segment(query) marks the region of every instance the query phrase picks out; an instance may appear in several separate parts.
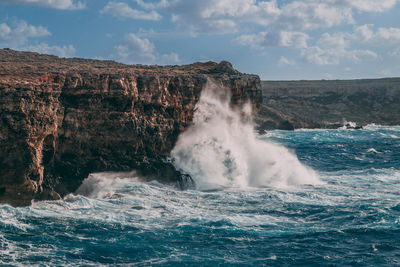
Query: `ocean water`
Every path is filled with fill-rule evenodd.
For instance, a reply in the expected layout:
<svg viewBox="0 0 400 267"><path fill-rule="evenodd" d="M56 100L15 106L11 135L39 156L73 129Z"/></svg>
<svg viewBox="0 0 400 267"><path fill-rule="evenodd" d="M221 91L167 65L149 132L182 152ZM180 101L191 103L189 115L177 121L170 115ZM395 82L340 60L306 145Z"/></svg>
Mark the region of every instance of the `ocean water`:
<svg viewBox="0 0 400 267"><path fill-rule="evenodd" d="M14 208L6 205L0 206L0 263L14 265L40 264L49 265L97 265L101 264L174 265L232 265L309 266L318 265L393 266L400 265L400 127L369 126L362 130L323 130L271 131L258 138L263 141L283 144L296 154L301 162L315 170L322 183L315 185L296 185L285 188L273 187L234 187L211 190L193 190L181 191L155 182L143 183L133 174L104 173L92 175L86 182L86 196L77 194L67 196L63 201L35 202L30 207Z"/></svg>
<svg viewBox="0 0 400 267"><path fill-rule="evenodd" d="M78 191L59 201L35 202L30 207L16 208L6 205L0 206L0 265L57 265L89 266L112 265L212 266L223 265L310 266L400 266L400 127L368 126L361 130L317 130L271 131L259 136L252 130L249 107L237 110L231 108L224 96L204 93L198 105L193 126L181 135L170 157L177 168L192 175L196 183L196 188L184 191L156 182L144 182L134 173L99 173L90 175Z"/></svg>

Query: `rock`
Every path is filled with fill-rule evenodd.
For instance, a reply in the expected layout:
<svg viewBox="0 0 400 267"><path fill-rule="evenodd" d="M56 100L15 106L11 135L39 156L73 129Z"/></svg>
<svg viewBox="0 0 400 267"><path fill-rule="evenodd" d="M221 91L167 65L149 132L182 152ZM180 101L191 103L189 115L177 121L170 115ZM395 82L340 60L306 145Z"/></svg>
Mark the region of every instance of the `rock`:
<svg viewBox="0 0 400 267"><path fill-rule="evenodd" d="M288 121L296 128L327 128L331 129L344 127L343 120L350 121L356 123L357 127L370 124L389 125L400 125L400 78L386 78L381 79L341 80L301 81L262 81L263 97L263 105L256 119L260 126L267 121L273 121L277 128L283 121Z"/></svg>
<svg viewBox="0 0 400 267"><path fill-rule="evenodd" d="M238 71L234 69L231 63L227 61L221 61L219 64L214 67L211 71L211 73L215 73L232 74L239 74L239 72Z"/></svg>
<svg viewBox="0 0 400 267"><path fill-rule="evenodd" d="M279 129L284 130L288 130L292 131L295 130L295 129L292 123L287 120L280 123L282 124L279 125Z"/></svg>
<svg viewBox="0 0 400 267"><path fill-rule="evenodd" d="M173 165L164 161L173 147L179 134L191 124L195 107L208 78L232 90L232 105L240 105L251 99L255 113L262 105L261 87L259 76L242 74L235 70L229 62L222 62L218 64L214 62L198 63L182 66L158 66L126 65L110 61L79 59L64 59L53 56L2 49L0 53L0 121L0 202L16 205L28 205L33 200L59 199L67 194L75 191L86 177L92 172L137 170L147 177L154 177L163 182L176 185L183 189L193 182L188 176L175 170Z"/></svg>
<svg viewBox="0 0 400 267"><path fill-rule="evenodd" d="M353 124L348 123L344 125L344 128L347 129L351 129L355 130L364 129L362 128L364 127Z"/></svg>

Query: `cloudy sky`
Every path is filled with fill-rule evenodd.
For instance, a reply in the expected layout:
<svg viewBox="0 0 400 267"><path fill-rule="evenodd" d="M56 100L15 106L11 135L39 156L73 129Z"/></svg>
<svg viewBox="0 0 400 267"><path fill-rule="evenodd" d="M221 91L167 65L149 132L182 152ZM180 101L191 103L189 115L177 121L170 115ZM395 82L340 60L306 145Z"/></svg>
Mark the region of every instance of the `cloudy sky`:
<svg viewBox="0 0 400 267"><path fill-rule="evenodd" d="M259 74L263 80L293 79L343 79L389 77L400 76L400 0L227 0L6 0L0 0L0 47L41 52L66 57L80 57L104 59L111 59L130 64L185 64L197 61L214 61L229 60L239 70L243 72Z"/></svg>

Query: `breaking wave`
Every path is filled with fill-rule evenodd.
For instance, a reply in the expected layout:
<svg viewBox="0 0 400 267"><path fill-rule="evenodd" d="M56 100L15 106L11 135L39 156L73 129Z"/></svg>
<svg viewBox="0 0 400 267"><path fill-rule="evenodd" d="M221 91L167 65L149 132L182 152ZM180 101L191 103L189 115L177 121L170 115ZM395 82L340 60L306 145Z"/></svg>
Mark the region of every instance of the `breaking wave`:
<svg viewBox="0 0 400 267"><path fill-rule="evenodd" d="M193 177L197 185L197 189L204 190L228 187L284 187L302 184L319 184L320 180L314 171L300 163L296 156L283 146L274 143L259 139L255 132L251 119L251 107L249 103L240 108L231 106L230 102L231 96L229 89L218 85L209 79L206 89L203 90L195 111L193 125L186 131L180 135L177 143L171 153L175 166Z"/></svg>
<svg viewBox="0 0 400 267"><path fill-rule="evenodd" d="M285 190L276 187L256 188L236 188L232 186L223 190L178 190L174 187L143 179L135 172L112 172L91 174L84 182L76 194L67 195L63 200L33 202L31 206L15 208L7 205L0 205L0 265L9 266L159 266L224 266L241 265L249 266L316 266L399 266L400 237L400 166L400 126L369 126L357 131L341 130L321 130L271 131L262 136L252 135L257 143L250 146L243 141L242 151L248 151L244 158L257 151L262 151L252 157L272 160L276 150L266 150L275 145L278 151L287 149L273 144L280 143L296 152L298 158L317 171L324 183L318 186L298 186ZM226 136L243 134L232 131L217 137L227 142ZM250 168L261 168L252 161ZM249 123L243 114L241 123ZM211 178L203 182L212 183ZM193 162L201 161L194 157ZM268 182L269 176L263 176ZM262 145L258 140L269 145Z"/></svg>

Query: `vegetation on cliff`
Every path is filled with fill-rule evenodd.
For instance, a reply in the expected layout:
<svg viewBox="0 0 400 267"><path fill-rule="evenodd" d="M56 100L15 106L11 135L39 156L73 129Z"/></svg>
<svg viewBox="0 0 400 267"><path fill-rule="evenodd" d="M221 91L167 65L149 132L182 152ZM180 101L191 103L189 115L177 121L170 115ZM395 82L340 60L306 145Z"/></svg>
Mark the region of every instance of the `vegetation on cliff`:
<svg viewBox="0 0 400 267"><path fill-rule="evenodd" d="M263 97L263 106L257 116L256 120L259 124L260 130L271 129L320 128L337 128L342 126L349 122L353 122L360 126L374 123L382 125L400 125L400 78L389 78L385 79L341 80L301 81L262 81Z"/></svg>

